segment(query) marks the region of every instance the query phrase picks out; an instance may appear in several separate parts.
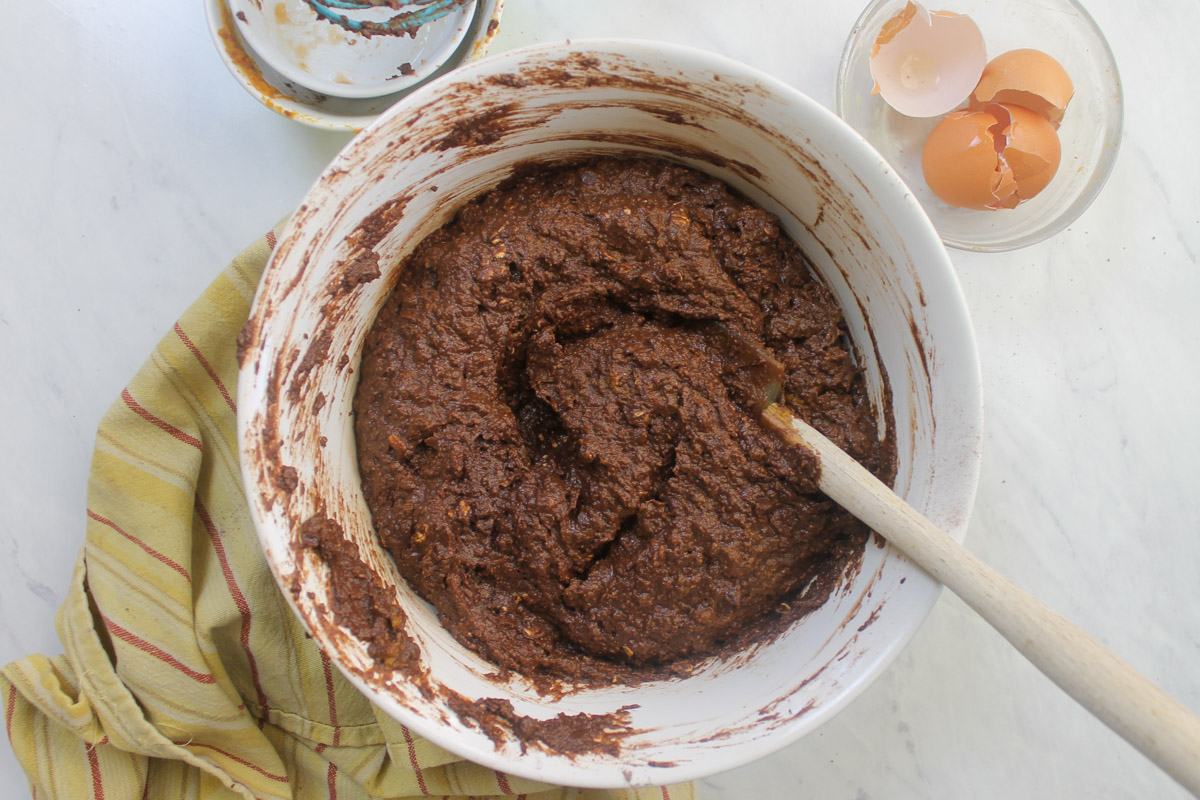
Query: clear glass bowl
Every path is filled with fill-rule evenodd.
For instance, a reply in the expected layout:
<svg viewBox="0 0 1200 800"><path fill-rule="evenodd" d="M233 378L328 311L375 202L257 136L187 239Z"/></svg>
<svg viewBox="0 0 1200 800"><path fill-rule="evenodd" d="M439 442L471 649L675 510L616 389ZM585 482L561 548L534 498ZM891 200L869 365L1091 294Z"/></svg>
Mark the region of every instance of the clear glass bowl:
<svg viewBox="0 0 1200 800"><path fill-rule="evenodd" d="M934 196L923 180L920 159L925 140L940 118L919 119L902 116L874 94L869 65L872 44L883 22L905 6L905 0L875 0L862 12L845 45L836 79L836 112L875 147L905 180L948 246L966 250L997 251L1017 249L1045 239L1063 230L1090 205L1107 179L1119 148L1123 124L1123 92L1115 61L1106 40L1088 13L1074 0L946 0L935 7L968 15L978 24L987 45L989 59L1011 49L1032 48L1047 52L1060 62L1071 77L1076 90L1059 130L1063 156L1057 175L1039 195L1013 209L981 211L951 207Z"/></svg>

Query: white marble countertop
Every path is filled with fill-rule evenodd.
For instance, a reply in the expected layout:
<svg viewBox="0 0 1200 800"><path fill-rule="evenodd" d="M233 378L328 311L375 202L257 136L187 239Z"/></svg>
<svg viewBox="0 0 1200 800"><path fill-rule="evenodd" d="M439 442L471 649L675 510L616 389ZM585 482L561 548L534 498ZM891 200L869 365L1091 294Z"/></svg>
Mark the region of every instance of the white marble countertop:
<svg viewBox="0 0 1200 800"><path fill-rule="evenodd" d="M318 172L349 137L305 128L258 106L230 77L211 44L199 0L155 4L152 13L127 0L8 4L0 31L0 265L0 421L0 663L34 652L60 652L53 623L84 528L84 494L94 429L105 410L179 314L236 252L295 206ZM973 551L1088 630L1194 710L1200 710L1200 437L1200 160L1194 58L1200 7L1194 0L1091 0L1088 7L1110 39L1126 87L1126 136L1114 172L1100 198L1069 230L1039 245L1001 256L951 252L975 321L985 384L986 432L981 485L966 543ZM758 763L701 782L701 798L1169 798L1186 793L1044 679L961 603L947 594L902 656L865 694L817 733ZM859 4L702 0L509 0L495 51L535 41L615 35L665 39L700 46L755 65L831 106L836 61ZM24 797L28 787L8 747L0 747L0 797Z"/></svg>

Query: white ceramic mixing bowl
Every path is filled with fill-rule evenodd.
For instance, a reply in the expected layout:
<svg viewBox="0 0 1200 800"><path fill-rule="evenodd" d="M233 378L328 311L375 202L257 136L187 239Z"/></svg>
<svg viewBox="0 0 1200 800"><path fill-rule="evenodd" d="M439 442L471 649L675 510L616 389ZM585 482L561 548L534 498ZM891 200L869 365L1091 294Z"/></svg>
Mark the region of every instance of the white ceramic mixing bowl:
<svg viewBox="0 0 1200 800"><path fill-rule="evenodd" d="M335 158L291 219L263 279L245 336L238 396L240 450L249 502L264 550L284 592L305 624L352 682L385 711L431 741L472 760L517 775L570 785L604 787L669 783L725 771L763 756L811 732L854 698L892 661L928 615L940 587L889 547L868 544L862 565L822 607L778 636L730 657L711 660L686 678L581 690L554 699L518 677L504 678L447 634L431 609L408 588L376 540L358 480L351 410L362 340L397 277L403 259L422 238L446 223L463 203L504 180L519 165L615 153L660 156L719 177L780 218L839 300L876 398L890 381L899 456L896 490L935 523L962 539L977 483L982 412L979 368L968 314L950 262L936 232L901 180L861 137L829 111L786 85L723 57L657 42L579 41L511 51L461 68L403 99ZM299 543L299 526L320 510L339 523L401 604L434 690L425 692L402 674L379 674L362 643L330 617L326 567ZM519 714L543 720L564 713L606 714L630 705L631 729L617 755L556 753L512 740L496 742L448 709L439 694L447 688L467 698L507 698ZM368 281L376 259L382 275Z"/></svg>

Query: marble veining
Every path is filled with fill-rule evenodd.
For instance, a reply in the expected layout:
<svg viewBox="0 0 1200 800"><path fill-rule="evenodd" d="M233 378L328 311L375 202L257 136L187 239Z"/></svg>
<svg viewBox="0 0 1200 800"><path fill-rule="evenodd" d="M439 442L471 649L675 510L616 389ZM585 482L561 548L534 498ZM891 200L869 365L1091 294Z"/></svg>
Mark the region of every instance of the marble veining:
<svg viewBox="0 0 1200 800"><path fill-rule="evenodd" d="M177 317L237 251L291 210L347 136L305 129L260 107L229 76L211 45L199 2L162 4L151 16L122 1L12 5L0 30L0 61L8 78L0 92L0 176L0 376L0 661L59 650L53 620L83 535L86 478L96 422ZM1200 197L1192 36L1200 27L1200 6L1191 0L1152 3L1091 0L1086 5L1109 38L1125 83L1126 137L1109 183L1094 205L1069 230L1036 246L998 256L951 252L979 337L987 413L981 486L966 542L974 552L1086 628L1194 710L1200 710L1200 492L1200 416L1194 412L1200 391ZM1186 793L1044 679L958 600L947 594L893 666L843 713L806 739L764 760L701 782L701 798L1183 798ZM860 9L857 4L756 0L731 6L721 0L509 0L495 50L541 41L613 35L666 40L705 48L757 66L830 106L840 47ZM0 746L0 797L26 797L27 786L9 748Z"/></svg>

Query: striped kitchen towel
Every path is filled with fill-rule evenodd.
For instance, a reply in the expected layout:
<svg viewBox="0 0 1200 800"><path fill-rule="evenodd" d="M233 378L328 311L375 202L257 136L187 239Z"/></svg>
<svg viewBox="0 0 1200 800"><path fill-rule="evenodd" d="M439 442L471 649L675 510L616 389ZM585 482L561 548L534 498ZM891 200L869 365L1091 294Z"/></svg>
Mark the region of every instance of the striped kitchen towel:
<svg viewBox="0 0 1200 800"><path fill-rule="evenodd" d="M7 733L37 800L172 800L176 798L336 799L422 797L624 798L682 800L693 797L692 785L603 792L552 787L471 764L416 736L374 707L346 681L304 631L281 596L257 544L242 491L235 434L236 340L276 236L274 231L241 253L182 318L109 410L99 427L89 482L86 538L57 622L65 653L56 657L32 656L4 667L0 681Z"/></svg>

